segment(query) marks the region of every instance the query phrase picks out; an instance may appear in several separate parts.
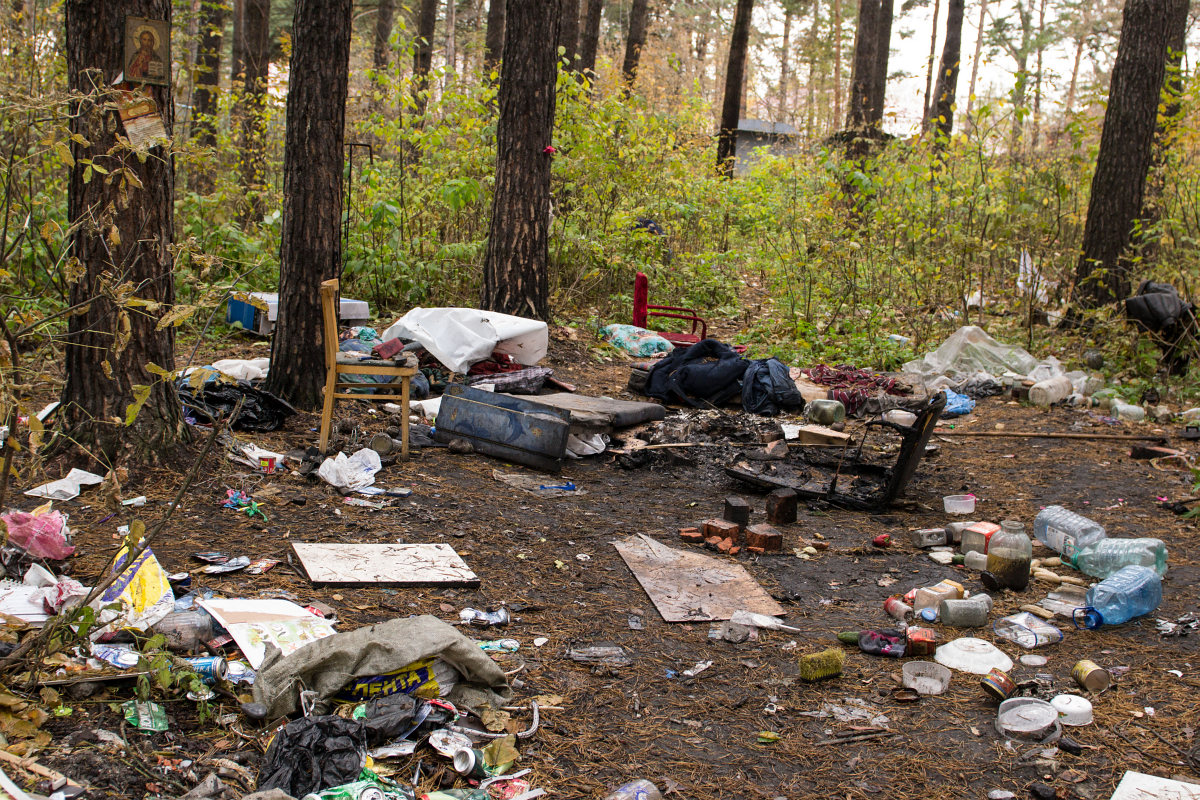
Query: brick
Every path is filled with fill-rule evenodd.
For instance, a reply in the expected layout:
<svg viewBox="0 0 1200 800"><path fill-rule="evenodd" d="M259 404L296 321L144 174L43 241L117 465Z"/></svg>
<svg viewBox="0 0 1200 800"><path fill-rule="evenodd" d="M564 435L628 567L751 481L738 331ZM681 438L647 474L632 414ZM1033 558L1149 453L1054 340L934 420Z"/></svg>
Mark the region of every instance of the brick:
<svg viewBox="0 0 1200 800"><path fill-rule="evenodd" d="M733 556L737 556L740 552L742 548L739 546L732 546L729 551L729 555Z"/></svg>
<svg viewBox="0 0 1200 800"><path fill-rule="evenodd" d="M684 528L679 531L681 540L687 543L696 544L701 544L704 540L703 534L696 528Z"/></svg>
<svg viewBox="0 0 1200 800"><path fill-rule="evenodd" d="M752 554L761 555L765 553L764 549L760 547L753 546L749 546L745 549Z"/></svg>
<svg viewBox="0 0 1200 800"><path fill-rule="evenodd" d="M702 532L706 538L715 536L719 538L730 538L740 543L742 527L735 522L722 519L710 519L702 523Z"/></svg>
<svg viewBox="0 0 1200 800"><path fill-rule="evenodd" d="M751 511L750 504L744 498L735 496L725 498L724 507L723 519L737 524L740 529L744 529L749 523Z"/></svg>
<svg viewBox="0 0 1200 800"><path fill-rule="evenodd" d="M710 549L717 549L718 544L723 541L722 537L716 536L710 536L704 540L704 545Z"/></svg>
<svg viewBox="0 0 1200 800"><path fill-rule="evenodd" d="M717 551L724 553L729 553L733 546L733 542L732 539L726 538L720 541L717 545Z"/></svg>
<svg viewBox="0 0 1200 800"><path fill-rule="evenodd" d="M768 494L766 501L766 511L768 522L772 525L790 524L796 522L798 497L796 492L791 489L784 488L775 490Z"/></svg>
<svg viewBox="0 0 1200 800"><path fill-rule="evenodd" d="M747 546L760 547L766 552L780 552L782 548L782 534L770 525L762 524L749 527L745 533L745 541Z"/></svg>

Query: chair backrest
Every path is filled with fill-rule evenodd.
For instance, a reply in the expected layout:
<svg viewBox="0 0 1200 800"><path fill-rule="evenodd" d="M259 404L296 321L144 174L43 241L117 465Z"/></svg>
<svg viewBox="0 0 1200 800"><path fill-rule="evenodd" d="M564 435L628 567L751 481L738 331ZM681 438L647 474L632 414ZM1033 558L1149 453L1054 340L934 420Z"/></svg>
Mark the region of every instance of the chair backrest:
<svg viewBox="0 0 1200 800"><path fill-rule="evenodd" d="M323 337L326 368L332 368L336 361L339 345L336 306L338 302L339 283L337 279L322 281L320 289L321 308L323 323Z"/></svg>
<svg viewBox="0 0 1200 800"><path fill-rule="evenodd" d="M938 420L947 403L947 394L940 392L928 400L907 432L903 434L900 452L885 490L883 500L884 504L890 503L901 496L914 475L918 465L925 454L925 449L931 438Z"/></svg>
<svg viewBox="0 0 1200 800"><path fill-rule="evenodd" d="M645 328L647 324L648 306L648 278L645 273L639 271L636 275L634 288L632 325Z"/></svg>

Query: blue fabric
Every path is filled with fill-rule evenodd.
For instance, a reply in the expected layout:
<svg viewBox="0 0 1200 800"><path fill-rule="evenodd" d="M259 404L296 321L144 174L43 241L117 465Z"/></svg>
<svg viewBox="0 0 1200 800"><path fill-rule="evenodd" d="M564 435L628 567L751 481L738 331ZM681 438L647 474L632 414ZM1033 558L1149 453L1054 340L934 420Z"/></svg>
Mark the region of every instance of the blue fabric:
<svg viewBox="0 0 1200 800"><path fill-rule="evenodd" d="M941 415L943 417L954 417L970 413L975 408L976 401L966 395L957 393L949 389L944 389L947 399L947 403Z"/></svg>

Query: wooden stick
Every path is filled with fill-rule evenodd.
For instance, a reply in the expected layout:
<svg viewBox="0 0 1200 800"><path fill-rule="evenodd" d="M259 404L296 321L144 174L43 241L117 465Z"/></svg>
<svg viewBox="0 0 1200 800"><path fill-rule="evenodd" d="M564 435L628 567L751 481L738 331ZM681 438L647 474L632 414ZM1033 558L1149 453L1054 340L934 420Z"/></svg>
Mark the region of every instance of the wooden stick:
<svg viewBox="0 0 1200 800"><path fill-rule="evenodd" d="M17 766L26 771L53 781L65 780L68 785L79 786L81 785L60 773L43 766L31 758L22 758L0 749L0 760Z"/></svg>
<svg viewBox="0 0 1200 800"><path fill-rule="evenodd" d="M959 429L937 430L937 435L954 436L984 436L1018 438L1040 438L1094 440L1140 441L1151 440L1165 440L1169 437L1165 434L1148 434L1144 435L1134 434L1039 432L1009 431L999 430L974 431Z"/></svg>
<svg viewBox="0 0 1200 800"><path fill-rule="evenodd" d="M859 734L851 736L826 740L816 743L816 746L826 746L830 745L852 743L879 738L900 735L896 732L892 731L882 731L882 732Z"/></svg>

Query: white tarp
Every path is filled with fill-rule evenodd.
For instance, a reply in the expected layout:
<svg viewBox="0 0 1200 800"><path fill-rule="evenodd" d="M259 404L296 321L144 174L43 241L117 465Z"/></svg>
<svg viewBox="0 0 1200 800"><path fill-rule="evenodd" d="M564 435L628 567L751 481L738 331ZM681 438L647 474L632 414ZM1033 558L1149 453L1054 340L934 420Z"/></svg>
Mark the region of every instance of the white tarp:
<svg viewBox="0 0 1200 800"><path fill-rule="evenodd" d="M1027 377L1039 364L1038 360L1018 346L1001 344L977 326L964 326L953 334L935 351L904 365L903 372L927 376L943 374L949 377L964 377L980 372L996 375L1011 374Z"/></svg>
<svg viewBox="0 0 1200 800"><path fill-rule="evenodd" d="M546 356L548 343L548 327L545 322L493 312L467 308L418 308L411 310L383 332L382 339L386 341L397 337L418 341L446 367L455 373L465 373L472 364L487 359L494 351L509 355L518 363L528 366L535 365Z"/></svg>

